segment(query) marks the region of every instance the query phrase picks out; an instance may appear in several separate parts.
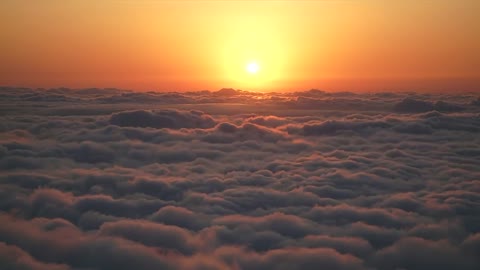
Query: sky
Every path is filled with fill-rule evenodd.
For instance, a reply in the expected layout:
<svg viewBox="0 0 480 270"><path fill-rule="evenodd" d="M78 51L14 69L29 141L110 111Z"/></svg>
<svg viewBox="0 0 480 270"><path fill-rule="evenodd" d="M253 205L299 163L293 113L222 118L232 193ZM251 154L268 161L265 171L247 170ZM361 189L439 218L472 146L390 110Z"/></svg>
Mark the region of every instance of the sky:
<svg viewBox="0 0 480 270"><path fill-rule="evenodd" d="M267 91L301 90L315 88L328 90L371 91L395 90L464 91L480 91L480 24L478 20L480 2L475 0L401 1L211 1L116 1L2 0L0 4L0 85L50 88L55 87L83 88L88 87L115 87L123 89L173 91L198 90L215 90L225 87L248 90ZM258 67L258 72L249 72L247 67L252 64Z"/></svg>

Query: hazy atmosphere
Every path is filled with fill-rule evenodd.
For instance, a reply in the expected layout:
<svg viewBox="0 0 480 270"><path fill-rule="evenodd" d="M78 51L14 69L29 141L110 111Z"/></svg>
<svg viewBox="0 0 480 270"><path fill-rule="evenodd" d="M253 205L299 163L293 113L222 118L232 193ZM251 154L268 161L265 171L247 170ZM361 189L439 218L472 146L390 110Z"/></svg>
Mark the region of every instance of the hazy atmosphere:
<svg viewBox="0 0 480 270"><path fill-rule="evenodd" d="M332 91L437 90L480 90L480 24L478 20L480 2L476 0L412 0L398 1L354 0L272 1L236 0L191 1L151 0L59 1L3 0L0 4L0 55L0 85L31 87L70 87L74 88L95 87L111 87L139 90L217 90L224 87L261 91L281 91L320 88ZM252 61L257 62L262 69L254 76L245 72L245 66Z"/></svg>

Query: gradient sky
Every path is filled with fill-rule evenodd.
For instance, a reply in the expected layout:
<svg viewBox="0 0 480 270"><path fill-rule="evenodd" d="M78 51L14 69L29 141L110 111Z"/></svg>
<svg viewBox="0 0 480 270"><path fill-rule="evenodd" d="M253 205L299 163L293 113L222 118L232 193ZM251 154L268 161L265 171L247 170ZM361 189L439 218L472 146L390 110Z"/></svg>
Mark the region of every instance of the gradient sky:
<svg viewBox="0 0 480 270"><path fill-rule="evenodd" d="M300 90L314 88L331 90L480 90L480 0L392 1L196 1L125 1L1 0L0 5L0 85L36 87L113 87L144 90L216 90L223 87L230 87L251 90ZM247 74L244 66L255 60L262 68L258 74Z"/></svg>

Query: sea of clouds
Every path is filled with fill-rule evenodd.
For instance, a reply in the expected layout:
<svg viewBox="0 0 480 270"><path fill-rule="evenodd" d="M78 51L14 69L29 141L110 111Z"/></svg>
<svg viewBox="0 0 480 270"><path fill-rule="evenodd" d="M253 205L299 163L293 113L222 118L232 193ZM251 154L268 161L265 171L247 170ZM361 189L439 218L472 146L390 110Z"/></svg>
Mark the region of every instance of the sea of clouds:
<svg viewBox="0 0 480 270"><path fill-rule="evenodd" d="M315 90L291 93L254 93L229 89L180 93L133 92L114 89L31 89L2 87L0 91L0 269L131 269L234 270L279 269L404 269L408 270L445 269L480 269L480 100L476 94L363 93L331 93Z"/></svg>

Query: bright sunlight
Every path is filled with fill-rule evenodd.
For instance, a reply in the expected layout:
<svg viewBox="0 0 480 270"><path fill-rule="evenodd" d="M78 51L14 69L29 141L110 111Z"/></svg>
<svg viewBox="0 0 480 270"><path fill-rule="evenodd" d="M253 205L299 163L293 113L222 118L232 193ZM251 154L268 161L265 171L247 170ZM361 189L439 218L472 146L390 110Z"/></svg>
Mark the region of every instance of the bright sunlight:
<svg viewBox="0 0 480 270"><path fill-rule="evenodd" d="M246 71L251 74L255 74L259 72L260 71L260 67L257 62L252 62L248 63L246 67Z"/></svg>

